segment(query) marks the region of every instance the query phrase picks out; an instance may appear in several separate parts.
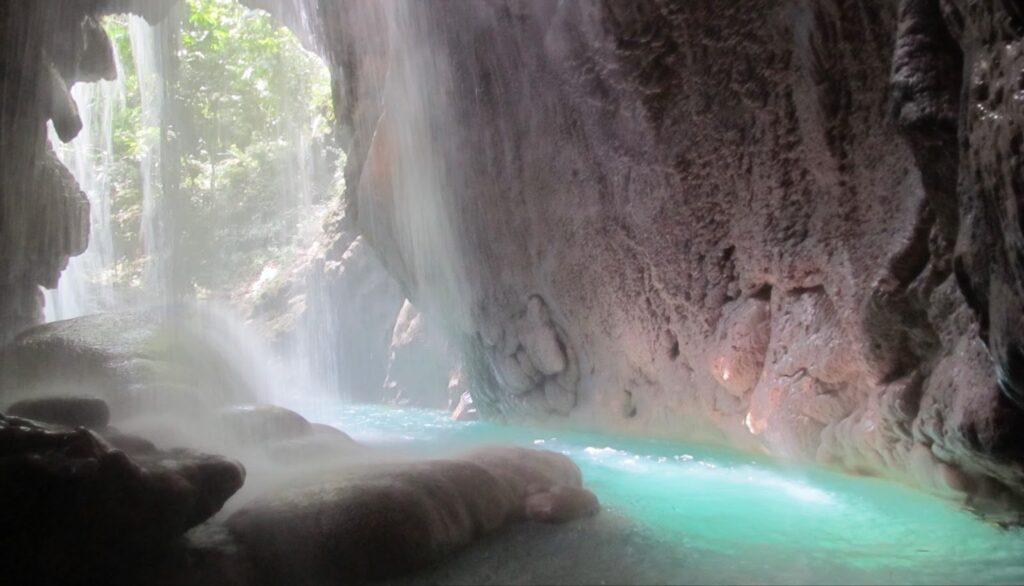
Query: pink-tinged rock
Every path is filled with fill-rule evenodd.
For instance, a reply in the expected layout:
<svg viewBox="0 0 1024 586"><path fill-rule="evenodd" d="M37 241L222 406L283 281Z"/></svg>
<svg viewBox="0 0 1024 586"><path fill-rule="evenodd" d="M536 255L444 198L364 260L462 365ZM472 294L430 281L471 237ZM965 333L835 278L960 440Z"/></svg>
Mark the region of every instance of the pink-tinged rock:
<svg viewBox="0 0 1024 586"><path fill-rule="evenodd" d="M548 523L562 523L597 514L601 508L597 496L585 488L560 485L555 485L546 490L532 494L526 499L526 513L529 520Z"/></svg>

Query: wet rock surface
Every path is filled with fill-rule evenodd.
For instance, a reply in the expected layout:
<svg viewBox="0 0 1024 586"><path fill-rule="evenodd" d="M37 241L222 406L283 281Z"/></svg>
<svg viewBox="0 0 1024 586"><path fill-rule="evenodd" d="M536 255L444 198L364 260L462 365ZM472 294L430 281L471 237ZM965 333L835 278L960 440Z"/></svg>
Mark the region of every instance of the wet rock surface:
<svg viewBox="0 0 1024 586"><path fill-rule="evenodd" d="M381 584L405 585L428 584L522 585L573 584L634 584L685 583L689 578L688 561L669 545L651 538L627 520L606 512L598 516L555 526L536 523L526 523L486 538L458 553L445 563L432 566L400 578L382 581ZM723 562L722 581L731 581L727 574L728 562ZM736 583L744 580L741 576L735 576Z"/></svg>
<svg viewBox="0 0 1024 586"><path fill-rule="evenodd" d="M223 409L219 414L221 420L230 432L242 440L248 442L265 442L279 440L288 440L309 435L314 431L309 421L296 412L278 406L266 404L256 404L254 405L237 405Z"/></svg>
<svg viewBox="0 0 1024 586"><path fill-rule="evenodd" d="M270 581L285 583L349 583L396 576L438 560L499 529L526 519L529 487L535 485L549 491L561 485L580 489L580 471L568 458L559 454L518 448L494 448L475 452L455 459L377 466L346 471L327 480L253 500L229 518L226 524L237 541L250 553L260 575Z"/></svg>
<svg viewBox="0 0 1024 586"><path fill-rule="evenodd" d="M47 425L0 414L0 500L7 504L0 512L3 528L1 553L8 576L22 579L89 582L107 574L137 552L159 549L214 515L243 484L245 472L240 464L221 457L180 450L124 454L89 430Z"/></svg>
<svg viewBox="0 0 1024 586"><path fill-rule="evenodd" d="M36 326L21 333L10 343L0 347L0 402L10 403L23 398L37 399L66 396L93 396L106 402L114 419L146 413L169 414L196 417L227 404L253 401L251 376L242 366L231 362L233 349L200 328L215 327L198 310L184 309L170 318L155 310L146 310L104 313Z"/></svg>
<svg viewBox="0 0 1024 586"><path fill-rule="evenodd" d="M595 494L581 487L561 485L546 487L537 487L532 490L525 503L527 516L530 520L548 523L563 523L584 517L592 516L598 513L600 509L600 504Z"/></svg>
<svg viewBox="0 0 1024 586"><path fill-rule="evenodd" d="M356 2L310 3L331 64L344 73L336 108L350 135L348 177L360 227L417 306L448 325L466 354L477 409L494 418L575 418L605 427L721 443L903 480L961 500L1007 502L1024 492L1021 452L1012 432L1020 418L1015 380L1024 369L1014 346L1024 313L1018 217L1021 115L1019 104L1021 17L1013 2L934 0L815 1L669 2L479 3L441 12L416 1L372 4Z"/></svg>
<svg viewBox="0 0 1024 586"><path fill-rule="evenodd" d="M85 427L98 430L106 427L110 418L109 408L105 402L99 399L78 397L52 397L39 399L29 399L16 402L7 408L7 414L16 417L35 420L40 422L71 427Z"/></svg>

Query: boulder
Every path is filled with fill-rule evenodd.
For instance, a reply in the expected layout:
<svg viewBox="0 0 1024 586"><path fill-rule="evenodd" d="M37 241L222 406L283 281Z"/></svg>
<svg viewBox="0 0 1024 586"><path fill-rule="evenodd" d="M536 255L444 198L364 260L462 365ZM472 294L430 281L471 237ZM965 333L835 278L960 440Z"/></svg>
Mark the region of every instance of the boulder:
<svg viewBox="0 0 1024 586"><path fill-rule="evenodd" d="M15 402L6 411L10 415L47 423L72 427L85 427L96 430L106 427L109 422L110 416L109 409L105 401L100 399L83 397L46 397L48 398L30 399Z"/></svg>
<svg viewBox="0 0 1024 586"><path fill-rule="evenodd" d="M90 396L105 400L114 420L146 413L165 415L171 412L193 418L197 413L227 404L251 402L263 388L257 358L233 350L238 335L229 320L209 308L179 306L162 312L154 310L105 313L45 324L25 331L0 350L0 397L9 400L47 396Z"/></svg>
<svg viewBox="0 0 1024 586"><path fill-rule="evenodd" d="M580 470L566 457L557 453L517 448L490 448L450 459L355 468L322 482L254 500L227 519L227 525L237 540L249 551L260 575L268 582L291 583L357 583L399 575L438 560L484 536L527 518L527 499L532 486L549 492L553 486L580 487Z"/></svg>
<svg viewBox="0 0 1024 586"><path fill-rule="evenodd" d="M245 472L241 465L225 458L183 450L137 453L131 457L115 449L92 431L43 424L20 418L0 415L0 502L18 505L0 507L0 560L8 576L32 577L33 581L90 581L130 552L162 547L213 515L244 483Z"/></svg>
<svg viewBox="0 0 1024 586"><path fill-rule="evenodd" d="M131 434L124 433L111 426L101 432L102 437L114 448L122 451L131 456L153 454L157 452L156 445L150 440L140 436Z"/></svg>
<svg viewBox="0 0 1024 586"><path fill-rule="evenodd" d="M351 440L350 436L346 433L332 426L319 423L311 423L311 428L314 435L319 435L336 436L340 438L345 438Z"/></svg>
<svg viewBox="0 0 1024 586"><path fill-rule="evenodd" d="M359 454L362 446L344 434L334 434L316 433L312 435L272 442L266 445L266 452L273 462L284 465L304 464L324 460L336 460Z"/></svg>
<svg viewBox="0 0 1024 586"><path fill-rule="evenodd" d="M365 452L364 446L354 440L346 433L332 426L318 423L311 423L308 434L269 442L265 446L266 453L272 461L280 465L302 465L312 463L349 458Z"/></svg>
<svg viewBox="0 0 1024 586"><path fill-rule="evenodd" d="M229 432L244 442L257 443L292 439L309 435L313 432L313 427L303 416L286 408L267 404L252 404L228 407L219 412L221 420Z"/></svg>

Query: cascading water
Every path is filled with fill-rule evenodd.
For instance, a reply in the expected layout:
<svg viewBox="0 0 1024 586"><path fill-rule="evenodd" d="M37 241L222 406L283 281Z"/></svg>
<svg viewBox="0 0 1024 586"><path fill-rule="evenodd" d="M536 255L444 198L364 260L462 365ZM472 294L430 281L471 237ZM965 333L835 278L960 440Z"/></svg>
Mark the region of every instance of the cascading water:
<svg viewBox="0 0 1024 586"><path fill-rule="evenodd" d="M141 109L142 143L139 156L140 162L142 202L142 215L140 235L143 247L145 263L144 280L147 297L160 303L167 303L171 298L170 265L173 253L166 198L170 186L163 184L166 175L162 172L168 160L165 137L171 121L167 119L167 74L165 38L175 23L148 24L142 17L130 16L129 31L138 84Z"/></svg>
<svg viewBox="0 0 1024 586"><path fill-rule="evenodd" d="M73 141L56 149L59 158L71 171L91 202L90 217L90 242L85 254L72 258L62 276L57 289L46 292L46 319L50 321L66 319L111 309L115 306L109 273L114 267L114 249L111 210L111 172L114 161L113 135L115 110L124 105L125 95L124 76L119 74L116 80L77 84L72 90L72 94L79 106L83 129ZM61 145L51 127L50 140L53 145ZM116 69L122 70L119 61Z"/></svg>
<svg viewBox="0 0 1024 586"><path fill-rule="evenodd" d="M373 184L359 190L361 223L371 235L376 235L378 245L388 249L389 231L399 241L394 244L406 254L404 271L425 295L416 301L423 310L443 315L453 324L469 329L468 303L465 295L468 285L455 238L461 211L454 209L450 198L445 158L452 145L445 129L457 123L448 96L453 86L452 75L442 54L429 42L409 3L390 2L381 5L390 31L392 62L384 95L382 121L377 130L371 150L387 163L387 169L372 170ZM382 191L392 198L385 205L375 200Z"/></svg>

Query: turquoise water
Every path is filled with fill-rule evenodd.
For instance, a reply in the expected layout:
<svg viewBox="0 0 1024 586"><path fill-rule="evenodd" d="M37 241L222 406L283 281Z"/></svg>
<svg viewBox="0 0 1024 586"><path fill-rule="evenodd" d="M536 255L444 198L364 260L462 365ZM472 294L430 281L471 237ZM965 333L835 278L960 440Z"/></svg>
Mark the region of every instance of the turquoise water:
<svg viewBox="0 0 1024 586"><path fill-rule="evenodd" d="M439 412L366 406L326 407L302 410L316 420L335 425L362 442L428 456L440 456L480 444L504 443L555 450L570 456L582 468L585 484L599 496L605 509L629 519L640 530L678 556L665 565L679 564L679 575L664 574L665 582L850 583L1024 583L1024 534L995 527L943 501L886 481L842 475L818 469L799 469L716 448L603 435L501 425L487 422L458 423Z"/></svg>

